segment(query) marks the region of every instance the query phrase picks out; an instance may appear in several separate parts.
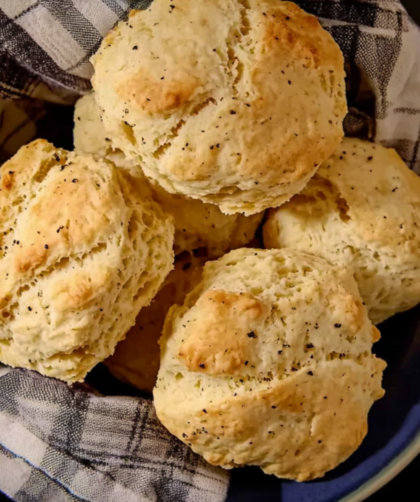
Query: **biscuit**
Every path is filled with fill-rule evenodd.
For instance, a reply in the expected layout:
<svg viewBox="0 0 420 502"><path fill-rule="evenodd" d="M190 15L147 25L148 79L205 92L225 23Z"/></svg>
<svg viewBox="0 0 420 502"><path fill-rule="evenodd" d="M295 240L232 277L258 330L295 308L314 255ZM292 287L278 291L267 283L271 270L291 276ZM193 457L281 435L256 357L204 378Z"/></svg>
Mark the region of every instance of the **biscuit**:
<svg viewBox="0 0 420 502"><path fill-rule="evenodd" d="M135 324L127 334L125 339L118 344L114 355L105 361L106 366L115 377L143 391L152 392L157 376L160 364L160 348L158 343L166 315L170 307L175 304L182 304L188 292L192 290L201 278L202 267L207 259L199 258L187 253L183 253L176 260L174 270L169 274L159 292L150 305L140 311Z"/></svg>
<svg viewBox="0 0 420 502"><path fill-rule="evenodd" d="M132 159L141 159L145 174L160 184L165 190L218 205L225 214L242 213L249 215L280 205L302 189L321 163L333 153L343 137L342 122L346 112L343 56L338 46L314 16L308 14L292 3L273 0L175 0L169 5L165 0L155 0L147 11L132 11L127 22L122 22L104 39L98 52L91 58L95 72L92 82L103 116L104 125L116 146Z"/></svg>
<svg viewBox="0 0 420 502"><path fill-rule="evenodd" d="M145 193L142 185L125 170L116 169L112 163L88 155L57 149L44 140L37 140L20 149L16 155L1 167L0 205L2 209L0 223L0 361L14 367L25 367L68 382L82 381L88 371L111 354L117 344L133 324L140 309L149 304L173 266L173 226L171 218Z"/></svg>
<svg viewBox="0 0 420 502"><path fill-rule="evenodd" d="M161 204L163 209L174 217L175 225L175 238L174 249L176 254L186 251L190 252L199 248L205 248L209 257L219 257L231 250L245 246L254 238L256 231L264 216L264 212L246 217L242 214L224 215L216 205L206 203L180 195L170 194L155 183L153 187L156 200Z"/></svg>
<svg viewBox="0 0 420 502"><path fill-rule="evenodd" d="M174 195L167 192L156 183L151 182L156 200L162 205L164 210L171 214L175 220L175 239L174 246L175 254L179 254L185 251L191 252L199 248L206 248L208 256L215 257L221 256L226 252L246 245L253 237L265 213L259 213L246 218L243 214L224 215L216 205L208 204L180 195ZM118 166L131 169L133 173L142 171L140 165L126 159L123 154L112 146L112 140L108 138L100 117L100 109L95 100L94 93L81 98L77 103L75 110L75 117L74 140L76 149L106 157L110 159Z"/></svg>
<svg viewBox="0 0 420 502"><path fill-rule="evenodd" d="M97 104L93 93L84 96L77 101L75 105L74 116L74 126L73 137L75 150L104 157L113 152L111 139L107 137L105 129L103 125L100 113L100 109Z"/></svg>
<svg viewBox="0 0 420 502"><path fill-rule="evenodd" d="M271 211L264 229L264 245L269 248L288 247L309 252L321 256L338 265L350 267L354 271L361 295L368 308L370 318L376 325L398 312L413 308L420 300L420 178L409 169L395 151L363 140L347 138L328 161L324 163L305 189L280 208Z"/></svg>
<svg viewBox="0 0 420 502"><path fill-rule="evenodd" d="M166 318L161 341L161 365L154 393L156 411L160 420L171 432L212 464L227 468L248 465L259 465L265 472L280 477L302 481L320 477L350 456L361 443L367 431L367 415L374 401L382 397L381 379L385 363L371 354L372 343L379 338L379 332L370 322L351 271L331 265L322 258L293 250L264 250L242 249L231 252L217 261L206 263L201 282L187 296L183 306L172 306Z"/></svg>

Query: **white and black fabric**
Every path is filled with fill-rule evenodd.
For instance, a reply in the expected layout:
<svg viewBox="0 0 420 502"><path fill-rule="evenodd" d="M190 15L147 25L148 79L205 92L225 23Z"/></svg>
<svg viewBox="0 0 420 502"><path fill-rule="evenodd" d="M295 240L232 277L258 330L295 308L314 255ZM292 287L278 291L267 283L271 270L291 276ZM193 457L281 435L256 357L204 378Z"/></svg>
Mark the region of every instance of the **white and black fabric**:
<svg viewBox="0 0 420 502"><path fill-rule="evenodd" d="M399 0L307 0L296 2L304 9L316 15L340 46L346 60L346 68L348 77L347 94L350 112L345 122L346 134L366 136L387 146L394 147L410 167L420 173L420 30L408 15Z"/></svg>
<svg viewBox="0 0 420 502"><path fill-rule="evenodd" d="M18 502L75 501L103 502L112 501L134 501L221 502L225 499L228 482L227 474L206 464L175 438L171 437L158 422L151 401L138 397L102 395L40 376L29 371L0 368L0 489ZM36 137L45 137L58 146L70 148L72 141L72 105L79 96L89 91L92 69L89 60L108 31L132 9L145 9L151 4L150 0L0 0L0 164L16 152L19 147ZM420 173L420 32L398 0L295 0L303 9L316 15L339 44L346 58L348 113L345 122L346 135L368 138L396 148L410 167ZM94 386L110 394L110 385L101 385L101 377Z"/></svg>
<svg viewBox="0 0 420 502"><path fill-rule="evenodd" d="M226 472L210 466L182 443L170 435L158 420L151 402L145 399L121 396L102 396L72 388L65 384L25 370L10 370L0 368L0 489L14 500L28 502L62 501L129 502L222 502L226 496L228 477Z"/></svg>

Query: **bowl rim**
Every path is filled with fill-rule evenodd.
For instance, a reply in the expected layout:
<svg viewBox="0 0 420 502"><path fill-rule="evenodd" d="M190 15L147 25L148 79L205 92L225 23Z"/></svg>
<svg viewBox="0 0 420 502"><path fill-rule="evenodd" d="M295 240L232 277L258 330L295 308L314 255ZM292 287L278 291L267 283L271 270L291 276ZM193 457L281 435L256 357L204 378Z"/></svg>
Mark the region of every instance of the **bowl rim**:
<svg viewBox="0 0 420 502"><path fill-rule="evenodd" d="M409 445L386 466L382 470L351 493L340 499L340 502L362 502L386 485L410 464L420 453L420 430L419 430Z"/></svg>

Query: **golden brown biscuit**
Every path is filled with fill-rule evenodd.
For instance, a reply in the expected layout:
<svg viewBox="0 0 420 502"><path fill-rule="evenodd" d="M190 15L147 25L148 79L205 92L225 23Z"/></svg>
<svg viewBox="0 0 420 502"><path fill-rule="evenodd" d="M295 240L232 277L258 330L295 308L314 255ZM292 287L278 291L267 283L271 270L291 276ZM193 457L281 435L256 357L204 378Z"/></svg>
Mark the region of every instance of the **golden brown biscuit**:
<svg viewBox="0 0 420 502"><path fill-rule="evenodd" d="M409 169L395 151L366 141L347 138L328 161L324 163L305 189L282 207L272 211L264 228L264 241L267 248L288 247L305 251L321 256L338 265L347 266L353 270L360 289L360 293L368 308L370 319L377 324L396 313L411 308L420 302L420 178Z"/></svg>
<svg viewBox="0 0 420 502"><path fill-rule="evenodd" d="M170 194L156 184L152 185L156 200L161 204L163 209L173 216L175 223L175 238L174 249L176 254L186 251L190 252L199 248L206 248L209 257L219 257L231 250L245 246L254 238L256 231L264 216L264 212L249 216L245 216L241 214L229 215L223 214L216 205L206 203L180 195Z"/></svg>
<svg viewBox="0 0 420 502"><path fill-rule="evenodd" d="M269 207L277 207L301 190L320 164L331 155L343 137L342 122L346 112L343 57L339 48L315 17L306 13L293 3L274 0L174 0L170 5L164 0L155 0L147 11L132 11L128 21L120 23L104 40L97 54L92 58L95 74L92 81L98 102L103 110L104 125L116 146L132 159L141 158L145 174L160 184L166 191L217 204L224 213L255 214Z"/></svg>
<svg viewBox="0 0 420 502"><path fill-rule="evenodd" d="M372 344L379 338L379 332L370 322L351 273L347 269L332 266L324 259L294 250L262 250L242 249L231 252L216 262L206 262L201 282L187 297L183 306L173 306L166 317L161 344L161 366L154 394L157 415L168 430L213 464L228 468L246 465L259 465L266 473L301 481L320 477L350 456L361 443L367 431L367 415L374 401L382 396L381 380L385 363L371 355Z"/></svg>
<svg viewBox="0 0 420 502"><path fill-rule="evenodd" d="M155 197L165 210L175 218L175 254L179 254L185 251L191 252L199 248L206 248L208 256L218 257L229 251L246 245L254 236L258 226L262 220L264 213L259 213L246 218L243 214L224 215L216 205L208 204L180 195L174 195L167 192L156 183L151 183ZM110 138L108 138L100 117L100 111L93 93L80 99L76 104L74 116L75 120L74 139L76 149L90 153L94 153L111 159L117 166L130 169L133 173L142 171L140 165L126 159L122 152L114 149Z"/></svg>
<svg viewBox="0 0 420 502"><path fill-rule="evenodd" d="M172 247L174 228L171 220L148 195L141 184L126 171L117 169L112 163L83 154L57 149L44 140L37 140L24 147L1 168L0 206L2 210L0 221L0 361L12 366L24 367L70 382L81 381L93 366L112 354L117 343L134 323L140 309L149 304L172 267L173 261Z"/></svg>
<svg viewBox="0 0 420 502"><path fill-rule="evenodd" d="M183 253L176 259L175 268L167 277L159 292L149 306L141 310L137 318L136 323L127 334L125 339L118 344L115 353L104 362L115 377L144 391L152 392L157 376L160 364L160 348L158 343L166 315L170 307L175 304L182 304L187 294L200 281L202 268L206 260L205 258L197 258L187 253Z"/></svg>

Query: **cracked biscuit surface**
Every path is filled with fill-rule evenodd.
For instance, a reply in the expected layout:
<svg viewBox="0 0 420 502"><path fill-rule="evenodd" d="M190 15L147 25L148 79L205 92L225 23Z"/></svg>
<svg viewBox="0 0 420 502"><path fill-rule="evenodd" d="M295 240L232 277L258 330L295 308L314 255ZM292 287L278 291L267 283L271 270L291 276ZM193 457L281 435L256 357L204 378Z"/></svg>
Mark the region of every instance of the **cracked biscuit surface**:
<svg viewBox="0 0 420 502"><path fill-rule="evenodd" d="M166 211L174 217L175 223L175 233L174 250L177 255L185 251L191 252L199 248L206 248L208 256L218 257L233 249L239 248L247 244L252 240L263 217L264 213L260 213L247 217L241 214L229 215L224 215L216 205L209 204L181 195L169 194L155 182L149 183L156 199ZM77 150L99 155L109 158L119 167L128 168L134 173L141 173L141 165L128 160L122 152L113 148L111 139L108 137L100 118L100 109L96 103L93 93L82 98L76 103L75 114L74 143Z"/></svg>
<svg viewBox="0 0 420 502"><path fill-rule="evenodd" d="M176 436L211 463L226 468L248 465L259 465L266 473L301 481L320 477L350 456L361 443L367 431L367 415L374 401L382 397L381 379L385 363L371 354L372 344L379 339L379 332L370 322L351 273L346 269L333 266L322 258L292 250L268 250L242 249L231 252L217 261L206 263L201 281L187 297L183 305L171 307L166 319L161 340L161 366L154 391L155 405L159 419Z"/></svg>
<svg viewBox="0 0 420 502"><path fill-rule="evenodd" d="M357 139L346 138L331 158L324 163L303 191L282 207L271 211L264 229L264 247L272 248L287 247L306 251L321 256L338 265L346 266L354 271L361 295L367 306L371 320L377 324L398 312L410 309L420 302L420 178L408 168L396 152L380 145Z"/></svg>
<svg viewBox="0 0 420 502"><path fill-rule="evenodd" d="M112 163L88 155L57 149L45 140L37 140L24 147L1 168L0 205L0 361L15 367L25 367L68 382L81 381L92 367L113 353L115 346L133 324L140 309L149 303L173 266L173 225L171 220L149 196L142 185L126 171L116 169Z"/></svg>
<svg viewBox="0 0 420 502"><path fill-rule="evenodd" d="M269 207L277 207L302 189L317 168L333 151L343 137L342 122L346 112L343 57L339 48L315 17L306 13L293 3L274 0L155 0L147 11L133 11L127 22L122 22L104 39L98 52L92 59L95 71L92 82L103 116L104 125L116 146L132 159L141 160L145 174L171 193L177 193L218 205L224 213L255 214Z"/></svg>
<svg viewBox="0 0 420 502"><path fill-rule="evenodd" d="M159 342L165 318L170 307L175 304L182 304L186 296L201 279L202 268L206 260L205 257L196 257L188 253L184 253L175 260L175 268L167 277L159 292L148 307L142 309L137 317L135 326L130 329L125 339L118 344L115 353L105 361L106 366L115 377L143 391L152 392L157 376L160 364L160 351Z"/></svg>

